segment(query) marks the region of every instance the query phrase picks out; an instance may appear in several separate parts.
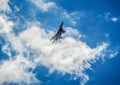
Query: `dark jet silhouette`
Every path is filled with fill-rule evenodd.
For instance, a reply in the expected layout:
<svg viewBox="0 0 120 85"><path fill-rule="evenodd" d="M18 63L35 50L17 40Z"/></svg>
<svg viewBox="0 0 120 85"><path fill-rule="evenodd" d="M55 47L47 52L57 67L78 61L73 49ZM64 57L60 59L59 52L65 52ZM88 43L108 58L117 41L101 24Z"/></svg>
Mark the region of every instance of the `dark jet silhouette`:
<svg viewBox="0 0 120 85"><path fill-rule="evenodd" d="M62 22L59 27L58 31L57 32L51 39L52 40L57 41L57 40L62 38L61 35L67 31L63 30L62 25L63 27L63 22Z"/></svg>

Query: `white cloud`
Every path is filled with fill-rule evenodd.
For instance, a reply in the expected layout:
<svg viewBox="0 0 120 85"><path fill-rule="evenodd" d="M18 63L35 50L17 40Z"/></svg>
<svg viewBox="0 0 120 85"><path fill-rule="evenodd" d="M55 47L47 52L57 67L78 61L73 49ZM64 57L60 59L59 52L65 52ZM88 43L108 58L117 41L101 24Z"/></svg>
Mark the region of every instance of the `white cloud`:
<svg viewBox="0 0 120 85"><path fill-rule="evenodd" d="M106 12L105 14L104 12L104 19L107 21L117 22L119 19L119 17L113 17L111 13L110 12Z"/></svg>
<svg viewBox="0 0 120 85"><path fill-rule="evenodd" d="M5 15L1 14L0 19L0 33L8 33L13 29L11 28L15 25L14 24L13 22L8 20L8 19Z"/></svg>
<svg viewBox="0 0 120 85"><path fill-rule="evenodd" d="M39 83L39 82L35 77L35 75L30 72L28 72L29 68L30 68L34 67L34 63L32 66L32 63L28 60L25 58L21 56L16 56L16 58L11 60L8 60L1 62L0 67L0 77L1 75L0 80L0 84L2 84L6 82L7 83L16 83L20 85L24 84Z"/></svg>
<svg viewBox="0 0 120 85"><path fill-rule="evenodd" d="M0 27L1 25L0 30L1 36L4 37L7 42L6 45L8 48L7 44L8 46L8 44L12 47L10 48L14 50L18 52L16 53L22 54L24 54L22 53L26 51L26 50L24 46L23 47L22 43L17 36L16 37L13 31L14 23L15 22L13 22L9 20L8 20L7 16L3 15L1 15L0 18ZM3 47L4 52L8 51L6 52L10 55L11 55L9 51L12 51L10 50L9 50L5 48L5 50ZM13 41L15 42L12 42Z"/></svg>
<svg viewBox="0 0 120 85"><path fill-rule="evenodd" d="M114 58L119 52L120 51L115 51L117 52L111 53L109 58Z"/></svg>
<svg viewBox="0 0 120 85"><path fill-rule="evenodd" d="M77 12L68 13L66 10L64 10L62 16L64 18L68 19L68 22L69 20L71 24L74 25L78 22L75 21L75 17L77 14Z"/></svg>
<svg viewBox="0 0 120 85"><path fill-rule="evenodd" d="M46 0L31 0L32 4L33 3L40 8L42 12L46 12L51 8L55 7L57 5L53 2L46 2Z"/></svg>
<svg viewBox="0 0 120 85"><path fill-rule="evenodd" d="M19 33L19 35L15 35L13 31L15 29L12 29L15 23L12 23L14 22L8 20L6 16L0 16L2 26L0 30L1 34L3 34L7 44L5 44L6 46L3 46L3 52L11 56L10 54L13 49L16 53L17 53L14 60L14 58L10 58L13 60L3 61L3 62L0 66L0 75L2 72L2 79L0 79L0 83L9 82L7 83L13 82L21 84L23 82L30 83L34 82L38 83L38 81L35 77L33 73L28 71L28 69L32 68L34 71L34 69L38 63L39 63L49 68L50 70L50 72L52 72L56 70L62 73L67 73L76 75L76 79L77 77L81 77L82 81L81 84L84 85L89 79L88 75L84 73L85 70L91 68L91 63L95 62L98 58L102 56L108 45L107 43L104 43L94 48L89 47L86 43L79 40L74 39L73 36L78 36L80 35L78 31L70 27L68 27L66 28L67 32L66 33L66 37L59 42L53 43L50 41L50 37L47 36L49 36L44 29L45 28L41 28L40 26L33 23L32 22L30 27L29 25L28 28L22 32ZM33 55L28 54L32 51ZM7 46L8 44L11 46ZM25 52L26 56L24 54Z"/></svg>
<svg viewBox="0 0 120 85"><path fill-rule="evenodd" d="M11 47L10 49L8 42L6 45L2 46L2 52L8 55L8 56L10 59L12 55L11 54Z"/></svg>
<svg viewBox="0 0 120 85"><path fill-rule="evenodd" d="M96 48L92 48L86 44L87 43L81 41L74 38L72 37L78 37L76 36L82 37L82 35L76 30L71 27L67 27L65 28L67 32L64 36L66 37L62 39L62 40L55 43L52 43L50 40L49 34L47 34L45 30L38 25L31 23L31 26L27 26L29 27L18 34L20 35L15 35L13 27L15 23L11 21L7 20L9 18L4 15L0 15L0 32L5 39L7 44L6 44L2 47L2 51L7 54L11 57L11 51L14 50L17 54L15 55L18 55L13 57L15 58L10 58L10 60L3 61L0 65L0 73L2 77L0 78L0 82L1 84L5 82L12 82L21 84L24 82L28 84L34 82L38 83L38 81L33 73L28 71L31 67L34 71L34 69L38 63L39 63L49 68L51 73L56 70L62 73L67 73L72 74L77 76L74 78L81 77L82 80L81 85L84 85L89 79L88 75L86 73L85 75L85 70L91 68L91 63L94 63L98 59L104 55L104 50L105 52L108 45L107 43L103 43L100 45L96 46ZM31 1L38 6L43 12L47 12L50 9L56 6L57 5L53 2L47 2L44 0L33 0L35 1ZM58 8L60 11L60 15L61 15L74 25L75 23L76 25L76 19L78 19L78 17L76 17L76 12L69 13L65 10L60 8ZM111 54L111 58L112 57L118 53L114 53L116 54ZM29 55L32 50L33 55ZM57 9L55 12L59 12ZM108 18L107 15L106 18Z"/></svg>
<svg viewBox="0 0 120 85"><path fill-rule="evenodd" d="M77 23L77 19L78 21L83 14L81 11L81 13L77 11L69 12L62 7L56 4L55 2L47 0L29 0L36 5L43 13L46 12L48 12L48 15L54 16L53 19L55 17L59 19L60 20L67 21L67 23L72 24L70 25L75 26Z"/></svg>
<svg viewBox="0 0 120 85"><path fill-rule="evenodd" d="M64 28L66 32L67 33L63 34L63 37L73 37L77 40L79 40L82 36L83 38L83 35L79 33L80 32L76 29L71 27L64 27Z"/></svg>
<svg viewBox="0 0 120 85"><path fill-rule="evenodd" d="M118 20L118 18L117 17L113 17L110 19L114 22L117 22Z"/></svg>
<svg viewBox="0 0 120 85"><path fill-rule="evenodd" d="M55 71L55 70L59 71L63 73L76 74L77 77L82 77L84 83L90 78L84 73L85 69L90 69L91 67L90 61L92 64L92 61L96 61L99 57L103 55L104 50L107 48L108 44L104 43L102 45L98 46L95 48L91 48L86 44L84 42L78 41L75 39L71 37L67 37L60 42L57 43L57 42L53 44L47 36L47 34L44 30L39 27L35 25L30 28L22 32L19 36L22 41L24 41L25 46L27 46L32 49L33 49L35 54L39 55L38 57L37 55L34 61L34 62L38 63L38 62L43 65L49 68L50 68L50 72ZM70 30L72 30L71 28Z"/></svg>
<svg viewBox="0 0 120 85"><path fill-rule="evenodd" d="M0 0L0 11L5 12L11 12L11 8L9 7L9 3L8 5L9 0Z"/></svg>
<svg viewBox="0 0 120 85"><path fill-rule="evenodd" d="M35 83L39 83L37 79L36 79L34 74L31 72L29 72L30 67L31 68L35 68L35 64L32 62L30 61L33 61L28 59L30 58L25 58L28 56L24 56L24 52L28 53L30 52L26 52L26 50L24 46L20 40L19 37L15 36L15 35L12 28L13 28L14 24L13 22L8 20L7 16L3 15L1 15L0 18L0 25L1 23L0 32L0 36L2 36L5 40L6 41L3 46L2 48L2 52L6 53L8 56L10 60L3 60L0 64L0 84L2 84L6 82L7 83L16 83L20 84L20 85L24 83L27 84ZM10 53L14 50L17 53L16 56L12 56L12 53Z"/></svg>

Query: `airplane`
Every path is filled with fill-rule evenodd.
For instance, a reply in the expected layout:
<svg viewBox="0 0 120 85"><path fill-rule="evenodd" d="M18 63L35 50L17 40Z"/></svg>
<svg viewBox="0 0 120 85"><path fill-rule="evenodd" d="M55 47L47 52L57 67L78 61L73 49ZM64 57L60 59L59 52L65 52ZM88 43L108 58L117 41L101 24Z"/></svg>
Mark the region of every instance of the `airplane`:
<svg viewBox="0 0 120 85"><path fill-rule="evenodd" d="M57 32L51 39L52 40L57 41L57 40L62 38L61 35L67 31L63 30L63 28L62 27L64 22L62 22L59 27L58 31Z"/></svg>

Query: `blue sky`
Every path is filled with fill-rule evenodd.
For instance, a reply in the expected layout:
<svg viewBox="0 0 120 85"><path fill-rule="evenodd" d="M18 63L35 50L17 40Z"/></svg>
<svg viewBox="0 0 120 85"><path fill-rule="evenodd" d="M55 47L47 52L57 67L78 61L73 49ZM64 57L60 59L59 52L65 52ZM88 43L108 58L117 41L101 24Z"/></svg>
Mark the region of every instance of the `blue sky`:
<svg viewBox="0 0 120 85"><path fill-rule="evenodd" d="M0 64L0 75L2 76L0 79L0 84L7 85L24 85L22 84L29 85L60 85L120 85L120 67L119 69L120 61L120 38L119 40L120 32L120 11L119 0L81 0L77 1L71 0L15 0L1 0L0 3L0 59L1 63ZM54 35L57 30L59 25L64 20L64 29L68 32L63 35L63 39L55 43L51 43L50 38Z"/></svg>

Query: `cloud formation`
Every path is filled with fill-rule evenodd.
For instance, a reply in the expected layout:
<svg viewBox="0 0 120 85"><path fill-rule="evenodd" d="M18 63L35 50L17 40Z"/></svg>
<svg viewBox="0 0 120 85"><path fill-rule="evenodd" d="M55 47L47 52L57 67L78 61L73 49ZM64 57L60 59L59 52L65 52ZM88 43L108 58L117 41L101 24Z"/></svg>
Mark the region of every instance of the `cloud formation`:
<svg viewBox="0 0 120 85"><path fill-rule="evenodd" d="M114 22L117 22L118 20L118 18L117 17L113 17L110 19Z"/></svg>
<svg viewBox="0 0 120 85"><path fill-rule="evenodd" d="M120 52L118 51L115 52L110 54L110 58L113 58Z"/></svg>
<svg viewBox="0 0 120 85"><path fill-rule="evenodd" d="M0 77L1 75L0 80L0 84L8 83L8 84L12 83L16 83L20 85L25 84L33 84L31 83L36 84L40 83L41 82L36 79L34 74L28 71L30 68L34 67L34 63L33 65L28 59L21 56L16 56L16 58L14 59L12 59L4 61L0 64Z"/></svg>
<svg viewBox="0 0 120 85"><path fill-rule="evenodd" d="M57 5L53 2L47 2L44 0L31 0L32 4L33 3L38 7L39 7L42 12L48 12L49 9L55 7Z"/></svg>
<svg viewBox="0 0 120 85"><path fill-rule="evenodd" d="M2 15L0 16L0 20L1 21L0 23L2 24L0 30L0 36L4 38L6 43L4 43L3 47L2 45L2 49L3 53L7 54L9 58L7 59L9 60L2 60L0 64L0 76L1 74L0 84L9 83L7 84L12 83L17 83L21 85L22 84L29 84L34 83L38 83L40 82L36 79L34 74L30 72L29 71L30 68L34 68L35 64L31 62L32 61L26 58L24 58L28 56L24 56L25 49L20 40L16 35L15 37L15 35L12 28L13 28L14 24L13 22L8 20L7 17L8 16ZM12 52L13 50L15 55L13 56L12 56Z"/></svg>
<svg viewBox="0 0 120 85"><path fill-rule="evenodd" d="M27 21L26 28L20 32L16 35L14 29L15 25L16 27L16 22L9 20L9 17L4 14L3 14L1 15L0 16L0 36L4 38L5 42L3 46L2 47L2 52L8 55L9 58L1 61L0 66L0 75L2 76L0 79L0 84L9 83L27 84L40 84L40 81L38 80L33 72L37 66L38 65L42 65L50 69L50 73L57 71L63 73L67 73L75 76L74 80L75 79L79 77L81 78L81 85L83 85L89 80L89 76L85 73L86 69L91 69L91 64L97 61L99 58L104 57L106 50L108 46L108 43L102 42L102 44L98 45L94 48L92 48L84 42L83 42L79 39L83 36L79 33L80 32L72 27L64 27L67 31L63 39L58 41L54 43L51 42L50 39L54 33L54 32L50 30L46 32L45 28L35 22L31 22ZM78 17L74 17L80 13L76 12L68 13L65 9L61 8L60 8L53 2L47 2L44 0L36 0L31 2L38 6L42 12L48 12L53 7L57 7L56 12L59 10L59 11L58 15L67 20L74 25L76 24L76 19L78 19ZM10 9L8 5L8 0L1 1L6 5L5 9L0 8L0 10L9 11L10 11ZM118 54L116 53L112 55L110 56L114 56Z"/></svg>
<svg viewBox="0 0 120 85"><path fill-rule="evenodd" d="M11 10L8 4L9 2L9 0L0 0L0 13L1 11L4 12L11 12Z"/></svg>
<svg viewBox="0 0 120 85"><path fill-rule="evenodd" d="M28 0L31 2L39 9L40 9L40 12L44 13L48 13L48 14L47 18L50 14L50 17L48 17L52 20L55 18L57 22L57 18L59 20L63 20L70 24L72 24L74 27L77 23L77 20L79 20L81 16L82 14L83 16L83 13L79 13L78 11L69 12L60 6L58 6L55 2L47 0L36 0L32 1L34 0Z"/></svg>
<svg viewBox="0 0 120 85"><path fill-rule="evenodd" d="M100 45L95 48L91 48L84 42L78 41L72 37L67 37L65 38L61 41L56 43L52 43L46 35L47 35L45 31L39 27L35 26L32 27L26 30L20 34L20 39L24 41L25 46L27 46L34 50L35 54L39 54L41 56L37 56L35 60L35 62L37 62L49 68L50 70L50 72L52 72L56 70L61 72L64 73L74 74L79 77L83 76L83 82L86 82L88 80L88 76L84 73L85 69L89 69L91 68L91 64L94 60L95 61L104 54L104 52L106 49L108 45L107 43L104 43ZM71 30L70 28L69 30Z"/></svg>
<svg viewBox="0 0 120 85"><path fill-rule="evenodd" d="M84 73L85 69L89 69L91 68L91 64L92 62L97 60L99 57L103 55L108 45L107 43L104 43L94 48L89 47L86 43L79 40L77 40L71 36L70 37L70 32L74 32L73 35L73 36L77 35L76 36L80 35L78 31L73 29L73 28L68 27L66 28L67 30L66 37L62 40L55 43L52 43L50 40L49 34L44 30L45 29L40 27L42 26L35 24L37 23L31 23L31 26L27 26L29 27L25 30L19 33L19 35L15 35L13 31L12 26L14 26L14 24L12 21L8 21L7 18L3 18L6 16L1 16L0 18L4 23L0 31L4 36L5 40L6 38L6 43L7 43L11 46L6 46L6 47L3 52L5 52L8 54L13 53L10 51L14 50L16 54L14 55L17 55L11 58L12 60L3 61L3 64L1 64L0 71L2 74L2 81L1 79L0 83L8 82L12 82L17 83L24 82L29 83L36 82L37 80L34 75L34 74L28 71L28 69L32 68L34 70L36 66L38 63L47 67L50 69L50 72L57 71L64 73L67 73L77 75L75 76L83 78L82 84L83 84L90 78ZM34 53L32 54L34 55L30 55L30 52ZM8 49L11 48L10 50L6 51L4 51ZM8 68L7 67L10 63L10 67ZM8 75L7 79L6 81L6 78L7 74ZM8 73L7 69L8 70L10 71ZM8 24L9 22L10 24L10 25ZM7 26L7 27L4 26L8 25ZM24 79L27 78L27 80ZM33 81L30 80L32 79Z"/></svg>
<svg viewBox="0 0 120 85"><path fill-rule="evenodd" d="M107 13L104 13L104 18L106 21L110 21L115 22L119 21L119 17L111 16L113 15L109 12L105 12Z"/></svg>

